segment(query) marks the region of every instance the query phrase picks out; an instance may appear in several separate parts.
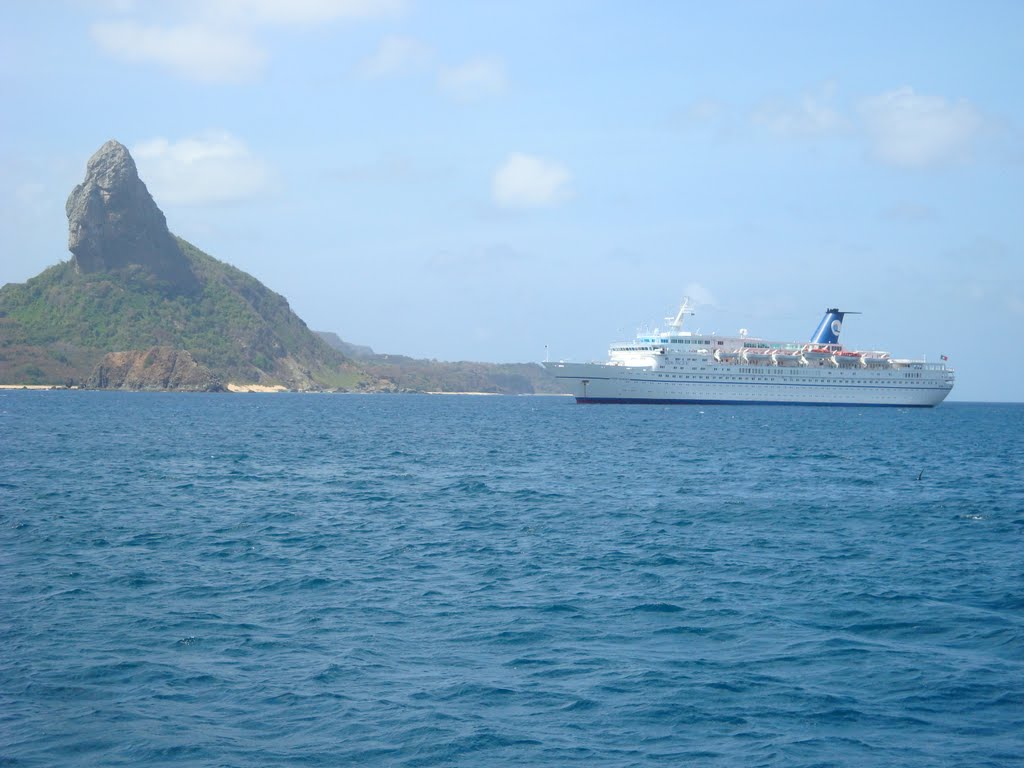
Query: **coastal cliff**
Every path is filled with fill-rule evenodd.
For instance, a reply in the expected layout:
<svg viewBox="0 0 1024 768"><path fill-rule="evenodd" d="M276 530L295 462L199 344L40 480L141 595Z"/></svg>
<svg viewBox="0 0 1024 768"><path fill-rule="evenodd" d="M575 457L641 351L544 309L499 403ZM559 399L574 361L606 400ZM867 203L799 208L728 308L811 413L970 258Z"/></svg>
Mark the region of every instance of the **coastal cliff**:
<svg viewBox="0 0 1024 768"><path fill-rule="evenodd" d="M207 367L196 363L189 352L168 347L154 347L148 350L109 353L104 356L86 383L86 387L98 389L165 390L209 392L225 391L224 385Z"/></svg>

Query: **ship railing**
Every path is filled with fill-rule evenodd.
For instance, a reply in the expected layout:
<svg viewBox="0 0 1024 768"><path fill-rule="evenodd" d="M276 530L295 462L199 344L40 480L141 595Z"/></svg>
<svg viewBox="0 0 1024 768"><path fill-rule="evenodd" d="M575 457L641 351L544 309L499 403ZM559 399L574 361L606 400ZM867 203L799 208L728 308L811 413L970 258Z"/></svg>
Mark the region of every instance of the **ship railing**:
<svg viewBox="0 0 1024 768"><path fill-rule="evenodd" d="M947 364L943 362L937 363L930 363L919 360L899 359L892 359L892 363L894 367L905 369L939 371L948 369Z"/></svg>

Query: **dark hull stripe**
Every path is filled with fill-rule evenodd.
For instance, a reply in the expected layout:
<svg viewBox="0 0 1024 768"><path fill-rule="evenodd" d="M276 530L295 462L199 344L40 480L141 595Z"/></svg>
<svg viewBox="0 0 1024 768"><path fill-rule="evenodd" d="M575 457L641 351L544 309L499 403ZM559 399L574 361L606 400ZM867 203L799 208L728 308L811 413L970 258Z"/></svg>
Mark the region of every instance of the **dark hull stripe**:
<svg viewBox="0 0 1024 768"><path fill-rule="evenodd" d="M555 375L556 379L579 382L585 378L589 381L608 381L664 385L693 385L698 386L737 385L768 388L774 386L782 386L799 388L866 389L889 389L922 391L951 391L952 386L934 386L907 384L881 384L877 383L861 384L849 384L838 381L824 381L820 383L803 383L780 381L728 381L673 379L654 379L564 376Z"/></svg>
<svg viewBox="0 0 1024 768"><path fill-rule="evenodd" d="M682 399L611 398L576 397L576 403L581 404L627 404L650 405L777 405L855 407L886 407L909 408L932 408L935 404L879 403L821 402L788 401L734 400Z"/></svg>

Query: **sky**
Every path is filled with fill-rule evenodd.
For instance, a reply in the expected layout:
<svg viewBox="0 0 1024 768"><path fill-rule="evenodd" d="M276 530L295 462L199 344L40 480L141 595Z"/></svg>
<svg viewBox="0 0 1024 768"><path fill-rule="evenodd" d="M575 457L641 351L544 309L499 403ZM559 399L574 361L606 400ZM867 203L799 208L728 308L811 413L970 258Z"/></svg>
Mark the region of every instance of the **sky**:
<svg viewBox="0 0 1024 768"><path fill-rule="evenodd" d="M282 295L309 326L380 351L443 360L520 361L605 359L608 344L661 325L686 295L698 303L690 329L789 340L808 339L827 306L862 312L844 323L844 344L936 361L945 354L958 373L952 400L1024 401L1024 360L1016 336L1024 311L1024 3L795 1L723 2L572 0L275 0L57 1L11 0L0 5L0 283L22 282L68 257L65 201L92 153L111 137L127 145L172 231L213 256L245 270Z"/></svg>

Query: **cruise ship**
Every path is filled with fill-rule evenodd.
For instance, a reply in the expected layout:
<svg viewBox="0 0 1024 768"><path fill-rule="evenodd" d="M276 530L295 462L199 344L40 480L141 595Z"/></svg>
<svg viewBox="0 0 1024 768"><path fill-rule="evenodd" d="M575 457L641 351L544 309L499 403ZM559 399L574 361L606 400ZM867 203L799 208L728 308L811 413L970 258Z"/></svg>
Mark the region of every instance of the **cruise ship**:
<svg viewBox="0 0 1024 768"><path fill-rule="evenodd" d="M865 406L931 407L943 401L954 385L954 370L944 362L929 363L924 360L892 358L888 352L845 349L838 341L845 315L858 313L829 308L808 342L782 342L752 337L742 328L736 336L694 333L684 330L685 317L693 315L692 306L685 298L675 318L667 318L667 329L639 333L634 341L611 344L607 363L544 362L545 367L574 395L578 403L716 404L779 404Z"/></svg>

